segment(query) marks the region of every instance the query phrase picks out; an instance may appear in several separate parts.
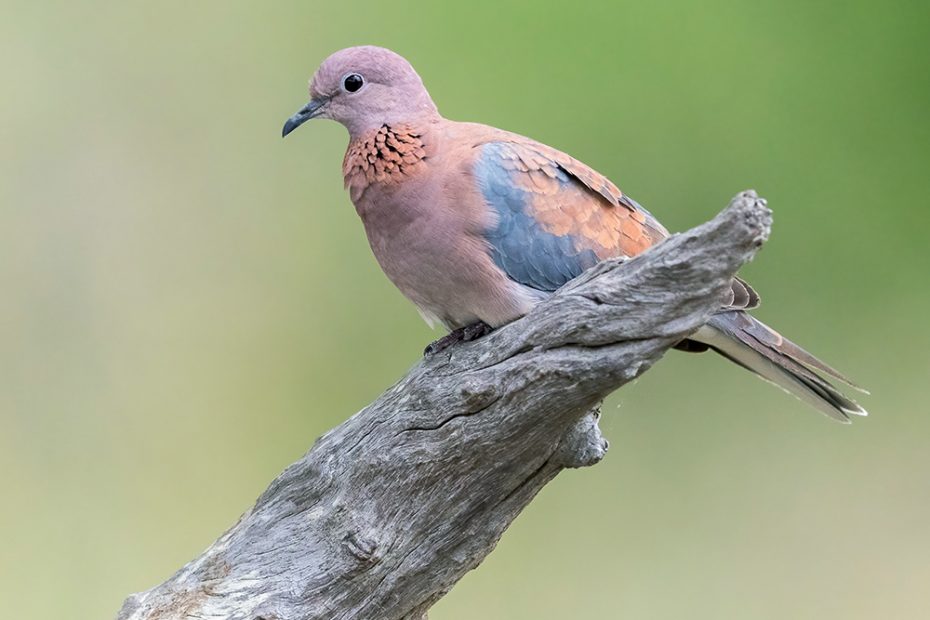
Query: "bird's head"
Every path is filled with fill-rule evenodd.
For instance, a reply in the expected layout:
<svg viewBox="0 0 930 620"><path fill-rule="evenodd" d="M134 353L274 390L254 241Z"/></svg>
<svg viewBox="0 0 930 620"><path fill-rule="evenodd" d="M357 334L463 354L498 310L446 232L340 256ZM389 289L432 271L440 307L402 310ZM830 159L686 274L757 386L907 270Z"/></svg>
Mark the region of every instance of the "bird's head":
<svg viewBox="0 0 930 620"><path fill-rule="evenodd" d="M287 135L306 121L315 118L325 118L337 121L346 127L353 136L394 123L405 123L438 117L438 112L419 76L407 60L390 50L374 46L358 46L344 49L336 52L323 61L310 82L310 102L287 120L281 135Z"/></svg>

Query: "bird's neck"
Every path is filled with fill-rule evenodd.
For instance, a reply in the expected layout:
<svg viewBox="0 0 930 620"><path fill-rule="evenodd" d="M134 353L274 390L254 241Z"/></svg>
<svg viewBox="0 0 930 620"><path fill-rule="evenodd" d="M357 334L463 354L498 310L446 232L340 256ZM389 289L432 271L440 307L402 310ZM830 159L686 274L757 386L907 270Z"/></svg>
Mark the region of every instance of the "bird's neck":
<svg viewBox="0 0 930 620"><path fill-rule="evenodd" d="M419 121L385 124L351 137L343 163L343 173L345 184L353 201L357 203L366 189L375 184L398 184L419 174L425 166L425 161L434 154L437 144L439 118L428 118Z"/></svg>

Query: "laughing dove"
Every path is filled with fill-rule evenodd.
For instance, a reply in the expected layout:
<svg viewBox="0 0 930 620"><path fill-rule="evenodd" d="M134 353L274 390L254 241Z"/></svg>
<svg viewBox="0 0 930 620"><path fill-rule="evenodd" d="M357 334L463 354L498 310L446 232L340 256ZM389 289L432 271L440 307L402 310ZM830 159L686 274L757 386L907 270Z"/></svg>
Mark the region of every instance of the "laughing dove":
<svg viewBox="0 0 930 620"><path fill-rule="evenodd" d="M344 182L365 228L370 246L383 271L430 323L439 322L453 332L430 347L435 351L457 340L474 338L522 316L557 289L603 259L635 256L669 235L666 229L646 210L605 177L567 154L528 138L485 125L452 121L441 116L416 71L404 58L385 48L366 46L339 50L324 61L310 81L310 102L285 122L284 136L312 118L334 119L348 129L350 140L343 164ZM863 415L867 412L832 386L830 378L853 385L838 372L746 313L760 302L754 290L740 279L734 279L730 302L678 348L694 351L711 349L781 387L831 417L846 422L850 414Z"/></svg>

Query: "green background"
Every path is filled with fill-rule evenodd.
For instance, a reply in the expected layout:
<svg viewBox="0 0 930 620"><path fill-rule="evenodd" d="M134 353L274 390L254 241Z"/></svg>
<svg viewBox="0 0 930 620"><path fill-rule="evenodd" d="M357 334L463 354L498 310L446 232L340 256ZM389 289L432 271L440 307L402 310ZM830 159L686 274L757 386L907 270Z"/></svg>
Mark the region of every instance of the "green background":
<svg viewBox="0 0 930 620"><path fill-rule="evenodd" d="M503 126L561 148L603 172L676 231L711 218L738 191L751 186L768 198L776 216L772 241L743 273L763 294L762 318L869 387L871 417L843 428L716 357L675 353L606 402L602 424L612 449L599 467L561 474L519 518L493 554L433 609L434 619L499 618L922 618L930 616L930 447L927 223L930 131L928 9L920 2L663 2L583 3L215 2L4 2L0 22L0 487L0 618L109 618L127 594L155 585L213 541L316 437L368 403L412 365L433 333L379 271L341 183L340 163L347 136L341 126L315 121L282 142L282 121L306 101L306 81L326 54L350 44L388 45L413 61L446 116Z"/></svg>

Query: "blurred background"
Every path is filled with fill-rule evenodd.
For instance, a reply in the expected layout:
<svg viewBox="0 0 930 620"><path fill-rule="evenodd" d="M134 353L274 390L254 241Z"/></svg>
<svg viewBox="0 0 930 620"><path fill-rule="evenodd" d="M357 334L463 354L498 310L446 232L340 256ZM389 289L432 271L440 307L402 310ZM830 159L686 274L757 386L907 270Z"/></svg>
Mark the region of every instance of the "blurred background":
<svg viewBox="0 0 930 620"><path fill-rule="evenodd" d="M515 523L492 555L436 606L430 618L930 618L930 347L927 242L930 147L929 27L926 6L908 2L619 2L595 6L539 1L521 6L490 2L401 4L377 2L3 2L0 30L0 330L0 618L113 618L125 596L161 582L232 524L274 477L325 432L368 403L414 364L433 333L379 271L340 179L346 132L334 123L314 122L282 142L282 122L306 102L306 82L323 57L344 46L369 43L391 47L413 61L446 117L498 125L559 147L604 172L676 231L710 219L736 192L751 186L768 198L776 216L773 238L743 274L764 294L760 317L873 390L863 401L873 416L843 428L716 357L671 353L653 370L606 401L602 423L612 449L600 466L559 476Z"/></svg>

